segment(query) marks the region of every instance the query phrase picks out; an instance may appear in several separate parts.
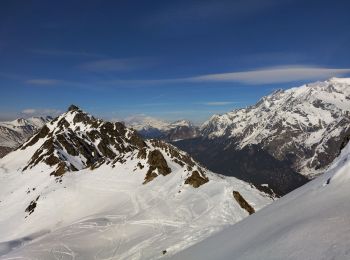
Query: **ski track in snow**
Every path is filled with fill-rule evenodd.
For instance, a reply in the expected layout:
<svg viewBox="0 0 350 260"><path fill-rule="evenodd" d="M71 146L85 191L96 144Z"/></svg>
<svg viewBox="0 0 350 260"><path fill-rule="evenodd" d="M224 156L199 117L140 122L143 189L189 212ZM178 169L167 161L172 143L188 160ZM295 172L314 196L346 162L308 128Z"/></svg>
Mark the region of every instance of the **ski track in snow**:
<svg viewBox="0 0 350 260"><path fill-rule="evenodd" d="M184 259L201 260L210 259L223 260L229 259L250 260L258 260L262 259L277 260L283 259L294 260L306 259L311 260L350 260L350 221L349 217L350 207L349 201L350 167L350 142L324 174L314 180L295 190L248 218L232 226L225 229L195 245L176 254L170 258L180 260Z"/></svg>
<svg viewBox="0 0 350 260"><path fill-rule="evenodd" d="M143 185L149 167L148 160L137 158L137 152L124 154L123 162L110 165L106 163L92 170L88 167L75 171L67 171L63 177L57 178L51 175L53 168L42 162L22 172L23 167L28 164L34 153L41 149L47 137L23 149L18 149L0 160L0 259L65 259L85 260L130 259L156 259L169 256L248 216L248 214L233 198L232 191L237 190L257 210L272 202L271 198L244 182L232 177L223 177L201 168L195 162L189 169L189 165L176 163L170 154L148 141L148 150L159 150L171 171L167 176L160 175ZM183 183L194 171L202 169L209 181L198 188ZM84 131L92 125L74 124L73 119L77 111L69 111L60 117L65 119L74 133L77 126L81 126L80 131ZM67 150L59 150L69 162L74 161L77 166L83 166L84 159L76 156L66 156ZM46 124L52 136L63 130L56 126L55 124ZM34 205L33 210L28 209L30 205ZM49 151L43 149L43 154ZM145 167L138 167L140 163Z"/></svg>
<svg viewBox="0 0 350 260"><path fill-rule="evenodd" d="M111 193L122 202L121 207L126 212L119 214L112 211L86 217L67 226L54 230L50 233L24 242L19 249L11 251L14 255L3 255L0 259L40 259L40 256L45 255L50 259L146 259L162 257L162 250L170 250L167 255L171 255L172 242L174 242L174 252L179 250L202 239L218 229L214 224L212 228L209 222L211 211L215 211L215 203L210 198L208 194L199 189L192 193L186 200L186 205L182 204L182 199L176 199L177 193L170 198L166 187L161 186L156 189L151 187L145 195L145 186L133 189L134 181L114 181L110 178L103 178L94 173L93 182L83 182L79 187L80 192L95 194L107 194ZM85 252L80 248L80 244L92 243L95 241L101 248L93 252ZM221 220L225 223L216 223L217 226L230 224L230 221ZM154 250L158 250L159 254L155 257ZM203 218L206 222L202 227ZM40 207L40 199L37 206ZM147 249L152 249L150 253ZM221 212L224 216L226 213ZM160 210L166 213L159 212Z"/></svg>

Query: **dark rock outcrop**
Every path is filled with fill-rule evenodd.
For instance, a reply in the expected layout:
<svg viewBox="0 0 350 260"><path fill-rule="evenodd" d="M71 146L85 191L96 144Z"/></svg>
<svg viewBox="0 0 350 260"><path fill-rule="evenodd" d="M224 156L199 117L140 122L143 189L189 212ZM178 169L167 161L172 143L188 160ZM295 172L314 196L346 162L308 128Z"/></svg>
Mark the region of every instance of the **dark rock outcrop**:
<svg viewBox="0 0 350 260"><path fill-rule="evenodd" d="M38 201L40 196L38 196L35 200L31 201L31 202L27 208L26 207L25 212L29 213L29 215L33 213L37 205L37 201Z"/></svg>
<svg viewBox="0 0 350 260"><path fill-rule="evenodd" d="M167 163L162 154L159 150L154 150L148 153L148 160L149 168L145 178L144 184L148 183L149 182L158 176L158 174L165 176L172 172L170 168L169 168Z"/></svg>
<svg viewBox="0 0 350 260"><path fill-rule="evenodd" d="M204 184L208 182L209 180L203 173L202 175L197 171L193 171L190 177L189 177L185 180L185 184L187 184L191 185L195 188L197 188Z"/></svg>
<svg viewBox="0 0 350 260"><path fill-rule="evenodd" d="M233 191L233 196L234 198L238 203L241 207L242 208L248 212L249 214L250 215L254 213L255 213L255 211L253 207L246 201L238 191Z"/></svg>

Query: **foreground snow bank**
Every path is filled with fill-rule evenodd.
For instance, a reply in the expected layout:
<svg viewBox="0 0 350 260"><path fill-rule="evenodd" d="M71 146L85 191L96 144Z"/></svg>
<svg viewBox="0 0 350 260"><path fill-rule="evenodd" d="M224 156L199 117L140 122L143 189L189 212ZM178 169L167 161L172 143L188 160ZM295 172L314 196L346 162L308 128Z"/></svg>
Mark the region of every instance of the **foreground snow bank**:
<svg viewBox="0 0 350 260"><path fill-rule="evenodd" d="M172 259L251 259L313 259L317 260L324 259L350 259L350 205L349 201L350 195L350 143L343 150L341 154L334 162L329 170L322 176L294 191L248 218L233 226L176 255Z"/></svg>

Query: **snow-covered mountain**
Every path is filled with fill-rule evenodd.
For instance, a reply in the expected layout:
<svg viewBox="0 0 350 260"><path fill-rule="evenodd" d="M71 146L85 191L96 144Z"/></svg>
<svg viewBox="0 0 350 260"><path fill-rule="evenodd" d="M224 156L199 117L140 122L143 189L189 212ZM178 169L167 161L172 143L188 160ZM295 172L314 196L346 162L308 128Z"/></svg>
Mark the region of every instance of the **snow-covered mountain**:
<svg viewBox="0 0 350 260"><path fill-rule="evenodd" d="M112 123L99 120L84 112L75 106L71 106L67 112L43 126L40 131L17 149L0 160L0 259L20 258L35 259L152 259L173 254L244 218L270 203L273 199L251 185L237 179L214 174L201 166L185 153L171 145L158 140L142 140L135 130L127 128L120 122Z"/></svg>
<svg viewBox="0 0 350 260"><path fill-rule="evenodd" d="M30 137L40 129L45 123L49 122L53 118L49 117L33 117L25 119L21 118L12 121L4 122L0 122L0 158L26 141Z"/></svg>
<svg viewBox="0 0 350 260"><path fill-rule="evenodd" d="M179 120L171 123L151 117L147 116L133 116L135 117L130 117L125 120L126 125L133 128L138 131L141 136L145 138L155 138L167 141L175 141L198 137L200 133L199 128L187 120Z"/></svg>
<svg viewBox="0 0 350 260"><path fill-rule="evenodd" d="M350 258L350 205L349 201L350 191L350 142L342 151L341 155L335 160L325 174L319 177L268 206L255 214L231 227L176 255L173 259L190 259L195 260L214 259L221 260L228 259L253 260L268 259L272 260L283 259L293 260L306 259L312 260L331 259L346 260Z"/></svg>
<svg viewBox="0 0 350 260"><path fill-rule="evenodd" d="M264 153L286 166L290 170L311 178L323 172L336 157L338 153L342 138L350 133L350 79L333 78L323 82L317 82L286 90L279 90L261 99L257 104L243 109L239 109L222 115L215 115L201 126L201 140L192 141L176 144L181 148L191 153L205 165L203 158L212 157L213 164L226 165L223 169L214 166L210 169L223 173L226 169L243 167L242 160L236 165L230 164L233 160L228 152L237 156L242 151L246 154L253 149L255 155ZM246 168L231 175L256 183L266 183L278 186L274 183L269 183L269 180L277 179L273 175L267 173L265 177L258 181L250 180ZM304 184L299 175L300 182L293 177L292 186ZM213 154L212 150L217 150L218 158ZM206 154L209 146L211 155ZM248 161L251 169L255 167ZM287 187L286 191L291 190Z"/></svg>

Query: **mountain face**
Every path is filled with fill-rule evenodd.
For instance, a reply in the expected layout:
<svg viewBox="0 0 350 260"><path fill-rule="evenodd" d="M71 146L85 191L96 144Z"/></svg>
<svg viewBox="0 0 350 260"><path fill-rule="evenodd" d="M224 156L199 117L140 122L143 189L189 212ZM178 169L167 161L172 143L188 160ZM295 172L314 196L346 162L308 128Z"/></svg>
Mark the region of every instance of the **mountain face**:
<svg viewBox="0 0 350 260"><path fill-rule="evenodd" d="M282 195L306 182L308 178L312 178L325 170L338 154L343 137L350 134L350 79L340 79L334 78L324 82L317 82L286 90L279 90L263 98L255 105L244 109L240 109L221 115L215 115L201 126L201 137L196 140L186 140L175 143L179 147L190 153L197 159L212 170L225 174L239 177L256 185L267 184L278 193ZM261 160L251 161L251 157L245 157L249 150L254 150L254 156L265 158L268 154L271 158L270 168L265 172L265 176L257 179L255 169L259 168ZM276 182L276 173L273 169L281 169L288 168L287 172L283 171L286 181L283 186ZM242 166L241 161L234 160L233 155L242 157L246 166Z"/></svg>
<svg viewBox="0 0 350 260"><path fill-rule="evenodd" d="M194 125L189 121L185 120L181 120L170 123L150 117L134 117L127 119L126 124L130 127L136 129L141 136L147 139L155 138L169 142L176 141L198 137L200 133L198 127Z"/></svg>
<svg viewBox="0 0 350 260"><path fill-rule="evenodd" d="M308 259L312 260L327 259L349 259L350 237L350 222L349 218L350 210L349 198L350 194L350 143L342 151L341 155L335 159L325 174L318 177L314 180L287 195L248 218L233 226L176 255L173 259L219 259L240 259L244 260L265 259L286 259L291 260Z"/></svg>
<svg viewBox="0 0 350 260"><path fill-rule="evenodd" d="M135 130L126 127L120 122L113 123L100 120L84 112L75 106L71 106L68 111L45 125L32 137L17 149L0 160L0 259L18 258L41 259L153 259L171 255L248 216L271 202L272 198L251 185L232 177L226 177L212 173L197 163L187 154L171 145L158 140L143 140Z"/></svg>
<svg viewBox="0 0 350 260"><path fill-rule="evenodd" d="M20 118L13 121L5 122L0 122L0 158L4 156L11 151L16 148L23 143L30 137L40 129L45 123L49 122L53 118L47 117L33 117L26 119Z"/></svg>

